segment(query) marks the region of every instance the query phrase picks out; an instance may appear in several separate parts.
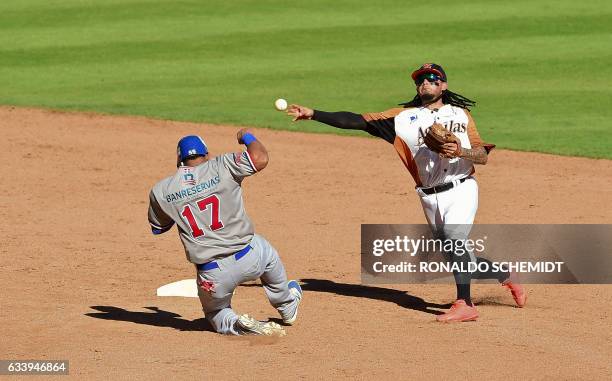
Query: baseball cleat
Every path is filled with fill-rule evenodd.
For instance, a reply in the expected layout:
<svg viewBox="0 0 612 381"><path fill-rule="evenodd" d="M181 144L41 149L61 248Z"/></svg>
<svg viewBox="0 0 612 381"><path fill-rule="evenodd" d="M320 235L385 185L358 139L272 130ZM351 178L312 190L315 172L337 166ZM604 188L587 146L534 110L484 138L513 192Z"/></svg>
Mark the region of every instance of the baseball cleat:
<svg viewBox="0 0 612 381"><path fill-rule="evenodd" d="M454 302L452 306L448 312L442 315L437 316L436 319L439 322L460 322L475 321L479 316L477 309L473 306L468 306L464 300L460 299Z"/></svg>
<svg viewBox="0 0 612 381"><path fill-rule="evenodd" d="M513 297L518 307L521 308L526 304L527 294L525 291L523 286L518 282L518 278L516 274L512 273L508 279L501 284L510 290Z"/></svg>
<svg viewBox="0 0 612 381"><path fill-rule="evenodd" d="M236 323L236 327L242 335L252 335L275 336L285 336L286 334L283 328L279 324L272 322L261 322L246 314L240 316Z"/></svg>
<svg viewBox="0 0 612 381"><path fill-rule="evenodd" d="M297 299L297 304L293 314L288 317L283 317L283 322L288 325L292 325L296 321L298 314L299 305L303 296L303 292L298 282L294 280L288 281L288 286L289 292Z"/></svg>

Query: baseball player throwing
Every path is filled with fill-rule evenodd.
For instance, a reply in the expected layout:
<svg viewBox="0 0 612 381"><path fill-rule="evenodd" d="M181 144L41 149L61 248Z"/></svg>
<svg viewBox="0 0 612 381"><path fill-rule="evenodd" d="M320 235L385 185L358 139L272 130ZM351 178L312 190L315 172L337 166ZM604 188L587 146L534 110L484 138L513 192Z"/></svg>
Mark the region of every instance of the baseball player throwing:
<svg viewBox="0 0 612 381"><path fill-rule="evenodd" d="M447 77L442 67L432 63L423 65L412 73L417 93L413 99L400 107L381 112L360 114L348 112L325 112L298 105L290 105L287 111L295 120L313 120L343 129L363 130L392 144L406 168L412 176L416 184L416 191L421 201L425 216L435 235L441 238L465 239L471 229L478 206L478 186L474 176L474 164L486 164L489 152L496 146L482 142L469 109L476 103L448 89ZM469 321L478 319L478 311L471 302L470 287L471 278L489 279L494 278L510 289L517 305L521 308L525 304L526 294L514 275L507 273L454 272L457 289L457 299L447 313L438 316L437 320L443 322ZM470 255L456 255L450 254L454 261L464 262L468 261L479 262L488 260ZM461 268L469 268L465 262ZM434 132L440 134L438 140Z"/></svg>
<svg viewBox="0 0 612 381"><path fill-rule="evenodd" d="M252 134L243 129L237 133L238 142L247 146L247 151L225 154L209 159L208 149L200 136L186 136L179 141L177 149L177 171L154 186L151 191L148 218L153 234L161 234L169 230L176 223L188 260L195 265L199 296L205 316L217 333L236 335L251 334L284 336L284 330L280 325L272 322L261 322L247 315L239 315L230 307L234 289L243 282L260 278L270 303L278 310L284 323L290 325L295 322L302 297L302 290L296 281L288 281L283 264L276 250L261 236L254 233L253 225L244 208L241 184L244 179L264 169L268 162L267 149Z"/></svg>

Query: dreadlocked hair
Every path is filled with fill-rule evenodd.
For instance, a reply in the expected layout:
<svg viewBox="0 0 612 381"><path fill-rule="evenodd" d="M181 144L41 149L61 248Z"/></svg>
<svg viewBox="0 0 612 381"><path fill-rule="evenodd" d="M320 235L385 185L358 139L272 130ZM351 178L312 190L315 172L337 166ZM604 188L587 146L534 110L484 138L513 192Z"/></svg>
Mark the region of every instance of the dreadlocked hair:
<svg viewBox="0 0 612 381"><path fill-rule="evenodd" d="M444 104L448 104L465 109L470 111L470 107L474 107L476 104L476 102L459 94L453 92L449 90L443 90L441 98ZM405 107L403 108L413 107L417 107L422 106L422 101L418 95L418 93L411 101L404 103L398 104Z"/></svg>

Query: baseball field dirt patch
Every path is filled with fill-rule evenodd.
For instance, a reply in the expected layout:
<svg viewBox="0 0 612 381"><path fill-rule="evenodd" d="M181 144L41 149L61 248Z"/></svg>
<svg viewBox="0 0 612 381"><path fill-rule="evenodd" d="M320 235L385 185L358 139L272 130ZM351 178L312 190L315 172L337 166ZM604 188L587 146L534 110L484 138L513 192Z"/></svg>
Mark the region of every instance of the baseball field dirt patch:
<svg viewBox="0 0 612 381"><path fill-rule="evenodd" d="M238 127L186 123L3 107L0 111L3 190L0 194L1 305L0 310L0 359L69 359L71 379L310 379L325 378L372 379L452 378L513 379L607 379L612 372L612 286L528 285L529 300L525 309L515 309L509 292L498 285L473 285L472 294L482 316L478 322L449 325L436 324L434 317L454 300L454 285L360 285L360 223L425 223L424 216L410 178L391 146L379 140L254 129L254 133L270 149L270 165L262 172L244 182L246 208L258 231L279 250L290 278L301 278L305 294L298 321L281 339L224 337L212 332L205 322L197 298L156 298L155 291L160 285L195 276L194 268L187 261L176 233L152 236L147 221L148 192L153 184L175 170L175 144L182 135L199 134L204 137L213 155L241 149L234 139ZM610 223L612 161L497 150L492 152L488 165L476 168L481 197L476 223ZM233 306L239 313L249 313L262 320L277 317L258 283L238 287Z"/></svg>

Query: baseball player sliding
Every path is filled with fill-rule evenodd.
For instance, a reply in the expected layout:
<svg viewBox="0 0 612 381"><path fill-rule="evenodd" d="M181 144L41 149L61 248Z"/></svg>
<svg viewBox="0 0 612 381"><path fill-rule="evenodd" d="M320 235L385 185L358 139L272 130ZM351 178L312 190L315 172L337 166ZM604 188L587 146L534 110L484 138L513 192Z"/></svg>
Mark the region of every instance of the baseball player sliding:
<svg viewBox="0 0 612 381"><path fill-rule="evenodd" d="M268 163L268 154L264 145L243 128L237 135L238 142L247 146L247 151L225 154L210 159L205 142L199 136L186 136L179 141L177 149L177 171L154 186L151 191L148 218L153 234L161 234L169 230L176 223L188 260L195 265L199 296L205 316L217 333L236 335L250 334L283 336L285 332L281 325L271 322L261 322L247 315L239 315L230 307L234 289L243 282L260 278L270 303L278 310L284 323L290 325L295 322L302 297L302 290L296 281L288 281L283 264L276 250L261 236L254 233L253 225L244 208L241 184L244 179L264 169Z"/></svg>
<svg viewBox="0 0 612 381"><path fill-rule="evenodd" d="M392 144L406 168L412 176L428 223L438 238L466 239L474 220L478 205L478 186L474 176L474 164L486 165L489 152L496 146L482 142L469 109L476 103L448 89L447 76L441 66L430 63L423 65L412 73L417 93L413 99L400 107L381 112L360 114L348 112L325 112L294 104L289 106L286 112L296 120L313 120L343 129L363 130ZM479 315L471 300L470 289L471 278L488 279L497 279L510 290L517 305L523 307L526 301L526 293L514 274L504 273L458 272L454 273L457 289L457 299L447 313L438 316L437 320L443 322L459 322L476 320ZM453 261L488 261L470 254L461 256L449 253ZM459 268L468 268L466 262Z"/></svg>

